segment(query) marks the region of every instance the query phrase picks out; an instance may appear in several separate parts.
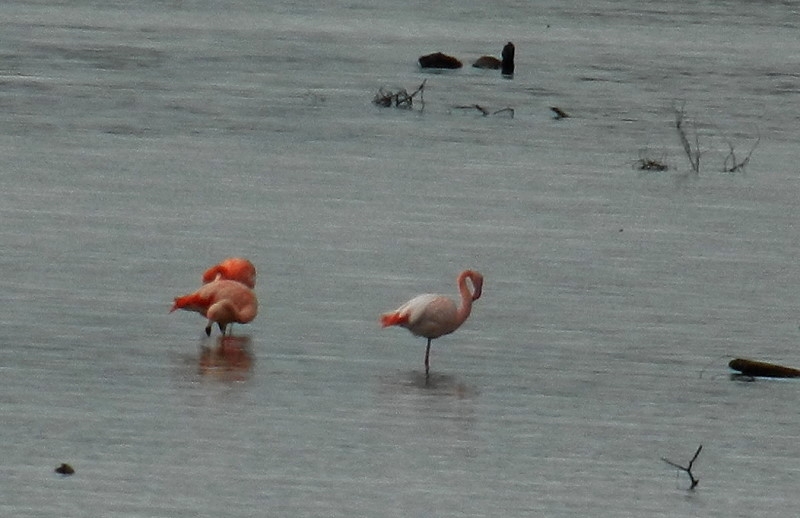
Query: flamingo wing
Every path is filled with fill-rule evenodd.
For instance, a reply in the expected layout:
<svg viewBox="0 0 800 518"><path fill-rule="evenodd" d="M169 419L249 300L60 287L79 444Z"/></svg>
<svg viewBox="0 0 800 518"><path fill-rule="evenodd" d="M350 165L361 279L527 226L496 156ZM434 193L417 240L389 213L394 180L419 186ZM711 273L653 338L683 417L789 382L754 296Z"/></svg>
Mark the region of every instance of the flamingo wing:
<svg viewBox="0 0 800 518"><path fill-rule="evenodd" d="M202 278L203 283L206 284L218 280L233 280L244 284L251 289L255 287L256 279L256 271L254 266L249 260L241 258L228 258L218 264L211 267L204 272Z"/></svg>
<svg viewBox="0 0 800 518"><path fill-rule="evenodd" d="M398 325L407 328L415 335L430 338L435 338L453 331L457 326L453 327L456 319L456 304L449 298L441 295L431 294L424 294L411 299L394 311L382 315L381 319L383 326Z"/></svg>

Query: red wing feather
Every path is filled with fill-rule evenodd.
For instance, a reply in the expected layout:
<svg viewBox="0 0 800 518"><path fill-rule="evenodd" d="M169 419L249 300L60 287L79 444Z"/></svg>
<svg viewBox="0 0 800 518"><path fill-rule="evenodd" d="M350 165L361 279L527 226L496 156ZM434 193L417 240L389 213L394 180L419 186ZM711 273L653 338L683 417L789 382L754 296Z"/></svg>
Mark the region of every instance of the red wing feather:
<svg viewBox="0 0 800 518"><path fill-rule="evenodd" d="M386 327L396 325L400 325L407 324L409 321L408 315L396 312L394 313L388 313L381 315L381 323L382 327Z"/></svg>

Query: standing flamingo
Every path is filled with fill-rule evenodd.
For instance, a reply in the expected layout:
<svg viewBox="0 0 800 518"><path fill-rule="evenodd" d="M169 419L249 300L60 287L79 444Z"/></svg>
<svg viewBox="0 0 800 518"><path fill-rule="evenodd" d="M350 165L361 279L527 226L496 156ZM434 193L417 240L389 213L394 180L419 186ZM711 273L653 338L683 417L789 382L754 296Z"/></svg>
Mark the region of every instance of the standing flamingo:
<svg viewBox="0 0 800 518"><path fill-rule="evenodd" d="M479 299L482 293L483 277L479 272L471 270L465 270L457 276L457 284L461 299L461 305L457 307L453 300L443 295L429 294L420 295L410 300L395 310L380 315L381 327L394 326L406 327L413 335L427 338L427 345L424 362L427 381L429 374L429 357L431 341L436 338L454 332L470 315L473 302ZM468 278L474 288L471 292L467 283Z"/></svg>
<svg viewBox="0 0 800 518"><path fill-rule="evenodd" d="M215 321L224 335L227 324L239 323L243 324L251 322L257 314L258 304L256 296L252 290L240 282L229 280L214 280L204 285L198 290L190 294L175 298L170 312L180 309L197 312L209 319L205 331L210 336L212 326Z"/></svg>
<svg viewBox="0 0 800 518"><path fill-rule="evenodd" d="M203 285L216 280L230 280L237 281L247 286L252 289L255 287L256 277L256 270L253 264L248 260L243 258L233 257L224 260L220 263L207 269L202 276Z"/></svg>

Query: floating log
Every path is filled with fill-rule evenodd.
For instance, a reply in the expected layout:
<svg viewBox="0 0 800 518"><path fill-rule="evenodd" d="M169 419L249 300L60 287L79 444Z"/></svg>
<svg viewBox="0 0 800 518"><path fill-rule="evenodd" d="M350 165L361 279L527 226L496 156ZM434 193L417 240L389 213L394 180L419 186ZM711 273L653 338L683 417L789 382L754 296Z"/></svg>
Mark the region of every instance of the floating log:
<svg viewBox="0 0 800 518"><path fill-rule="evenodd" d="M782 378L793 378L800 377L800 369L792 368L770 363L746 359L738 358L730 361L728 365L731 369L736 370L747 376L759 377Z"/></svg>

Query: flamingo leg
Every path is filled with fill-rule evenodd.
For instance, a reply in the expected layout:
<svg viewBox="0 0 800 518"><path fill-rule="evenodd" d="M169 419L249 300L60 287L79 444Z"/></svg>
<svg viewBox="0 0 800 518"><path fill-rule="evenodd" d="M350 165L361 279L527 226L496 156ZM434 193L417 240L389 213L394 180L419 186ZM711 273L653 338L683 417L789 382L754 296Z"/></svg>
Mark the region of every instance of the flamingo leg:
<svg viewBox="0 0 800 518"><path fill-rule="evenodd" d="M426 381L428 380L429 374L429 356L431 344L431 340L432 339L428 338L425 357L424 363L425 367Z"/></svg>

